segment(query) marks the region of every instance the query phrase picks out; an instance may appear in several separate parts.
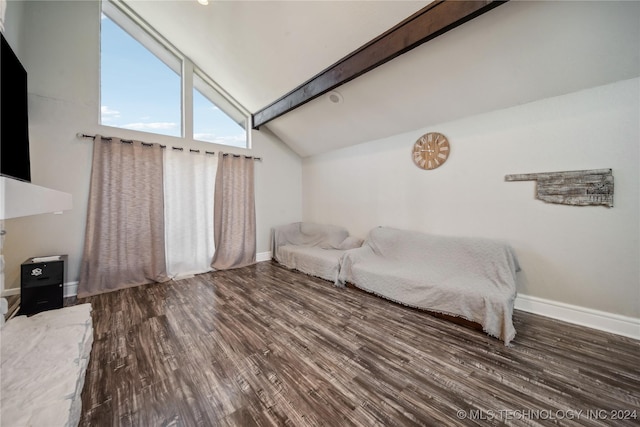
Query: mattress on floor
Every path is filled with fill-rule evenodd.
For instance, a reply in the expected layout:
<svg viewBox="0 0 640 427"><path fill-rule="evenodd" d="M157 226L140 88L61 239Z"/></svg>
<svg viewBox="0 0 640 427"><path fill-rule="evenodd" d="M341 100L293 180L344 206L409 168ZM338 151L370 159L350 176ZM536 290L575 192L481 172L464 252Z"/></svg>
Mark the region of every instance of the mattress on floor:
<svg viewBox="0 0 640 427"><path fill-rule="evenodd" d="M1 426L78 426L81 413L81 394L93 340L93 331L90 304L81 304L60 309L42 312L32 316L18 316L8 321L0 331L1 358L0 363L0 406L2 410Z"/></svg>

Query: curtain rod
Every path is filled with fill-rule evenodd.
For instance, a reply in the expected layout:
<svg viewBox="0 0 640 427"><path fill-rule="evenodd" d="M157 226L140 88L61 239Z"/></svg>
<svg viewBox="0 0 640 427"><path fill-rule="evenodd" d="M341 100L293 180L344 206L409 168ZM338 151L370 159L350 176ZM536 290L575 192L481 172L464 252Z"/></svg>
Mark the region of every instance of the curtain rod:
<svg viewBox="0 0 640 427"><path fill-rule="evenodd" d="M262 161L261 157L250 156L238 154L228 153L222 153L223 156L243 157L252 159L258 161ZM79 138L86 138L95 140L96 136L97 135L93 135L81 133L77 133L76 136ZM121 143L132 144L135 140L127 139L120 139ZM184 151L184 147L178 147L172 146L172 150ZM199 153L202 151L198 149L189 149L189 152L195 153ZM114 138L110 137L101 136L101 139L108 140L110 141ZM142 145L149 146L153 145L153 143L148 143L140 141ZM215 155L217 153L210 151L204 151L205 154ZM158 144L162 149L166 149L168 147L166 145Z"/></svg>

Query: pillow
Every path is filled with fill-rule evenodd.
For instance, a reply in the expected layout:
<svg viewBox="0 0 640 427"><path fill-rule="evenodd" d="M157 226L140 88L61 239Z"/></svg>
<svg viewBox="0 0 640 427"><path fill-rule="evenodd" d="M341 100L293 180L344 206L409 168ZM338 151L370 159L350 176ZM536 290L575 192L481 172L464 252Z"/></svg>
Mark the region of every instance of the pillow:
<svg viewBox="0 0 640 427"><path fill-rule="evenodd" d="M361 239L354 236L350 236L345 239L342 242L338 247L338 249L343 250L353 249L356 248L361 247L364 241Z"/></svg>
<svg viewBox="0 0 640 427"><path fill-rule="evenodd" d="M347 230L342 227L328 224L321 224L306 222L301 223L300 232L303 234L306 245L317 246L323 249L337 249L341 243L349 234Z"/></svg>

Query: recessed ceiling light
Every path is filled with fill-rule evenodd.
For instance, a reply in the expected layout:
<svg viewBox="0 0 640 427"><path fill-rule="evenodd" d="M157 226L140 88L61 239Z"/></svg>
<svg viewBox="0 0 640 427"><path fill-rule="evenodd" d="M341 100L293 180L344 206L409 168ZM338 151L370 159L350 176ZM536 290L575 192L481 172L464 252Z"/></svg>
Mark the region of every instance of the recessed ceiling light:
<svg viewBox="0 0 640 427"><path fill-rule="evenodd" d="M204 5L208 5L209 3L209 1L207 0L197 0L199 4Z"/></svg>
<svg viewBox="0 0 640 427"><path fill-rule="evenodd" d="M330 102L335 104L339 104L343 102L343 98L341 94L336 91L330 91L328 94L328 98Z"/></svg>

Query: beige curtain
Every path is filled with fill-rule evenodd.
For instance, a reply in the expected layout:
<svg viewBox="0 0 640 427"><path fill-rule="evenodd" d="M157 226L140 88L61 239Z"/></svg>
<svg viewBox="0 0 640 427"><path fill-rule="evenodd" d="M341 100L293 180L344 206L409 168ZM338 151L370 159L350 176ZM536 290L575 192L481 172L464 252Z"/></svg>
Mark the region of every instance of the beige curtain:
<svg viewBox="0 0 640 427"><path fill-rule="evenodd" d="M84 247L77 297L84 297L152 282L167 281L164 242L163 185L163 152L158 144L124 143L116 137L108 140L96 135L93 146L93 159Z"/></svg>
<svg viewBox="0 0 640 427"><path fill-rule="evenodd" d="M216 178L214 202L214 237L216 250L211 265L214 269L221 270L243 267L256 262L256 231L254 181L254 159L250 157L219 153L218 166Z"/></svg>

